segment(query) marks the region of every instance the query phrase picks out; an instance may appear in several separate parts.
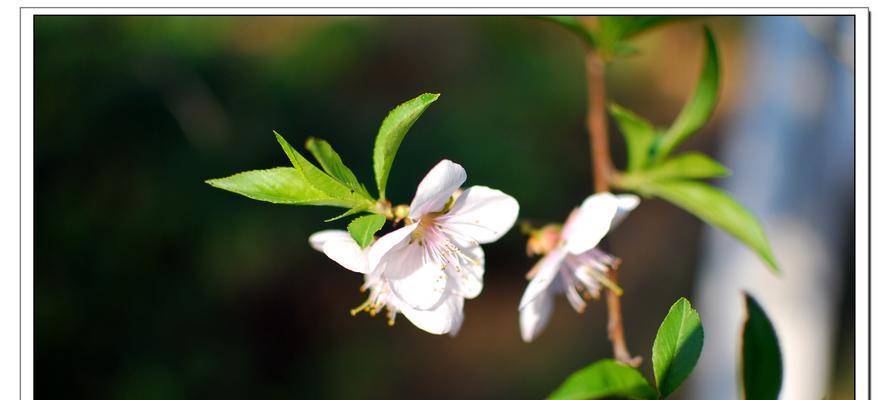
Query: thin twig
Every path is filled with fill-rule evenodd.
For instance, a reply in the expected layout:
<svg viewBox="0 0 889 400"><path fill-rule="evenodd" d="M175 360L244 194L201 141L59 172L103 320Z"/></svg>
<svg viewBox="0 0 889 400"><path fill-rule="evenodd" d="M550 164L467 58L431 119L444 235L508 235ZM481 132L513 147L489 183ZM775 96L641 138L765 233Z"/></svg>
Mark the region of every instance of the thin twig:
<svg viewBox="0 0 889 400"><path fill-rule="evenodd" d="M586 67L588 96L587 127L590 138L594 192L609 192L610 183L614 169L610 154L607 120L605 112L606 108L605 75L605 62L594 48L588 47L586 54ZM621 309L620 296L609 289L606 295L608 315L608 336L612 343L614 358L619 361L635 367L639 366L643 360L640 356L632 357L627 347L625 339ZM618 284L617 264L608 273L608 277L613 283Z"/></svg>

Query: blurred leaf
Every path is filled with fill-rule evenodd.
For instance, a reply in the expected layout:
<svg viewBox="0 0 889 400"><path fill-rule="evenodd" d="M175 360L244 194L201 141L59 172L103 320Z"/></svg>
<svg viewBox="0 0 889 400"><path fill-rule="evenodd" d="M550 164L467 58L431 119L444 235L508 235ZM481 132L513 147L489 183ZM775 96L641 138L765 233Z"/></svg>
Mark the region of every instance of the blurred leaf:
<svg viewBox="0 0 889 400"><path fill-rule="evenodd" d="M781 388L783 374L781 353L776 334L768 317L756 300L745 292L745 299L747 311L747 319L743 328L742 359L743 392L746 399L766 400L777 399Z"/></svg>
<svg viewBox="0 0 889 400"><path fill-rule="evenodd" d="M364 186L360 184L353 172L343 163L339 155L335 152L330 144L326 141L321 139L310 137L305 144L306 148L316 159L322 167L325 172L350 188L359 192L369 198L372 198Z"/></svg>
<svg viewBox="0 0 889 400"><path fill-rule="evenodd" d="M717 45L711 31L706 27L704 33L706 44L706 52L704 58L704 65L695 92L689 97L680 113L665 133L660 139L656 149L656 159L663 159L679 145L704 125L710 117L716 105L719 90L720 70Z"/></svg>
<svg viewBox="0 0 889 400"><path fill-rule="evenodd" d="M280 134L274 132L277 140L293 165L295 170L299 173L301 180L315 191L325 194L329 198L337 200L341 207L350 208L357 208L363 210L371 209L375 205L375 201L368 195L366 196L361 193L354 190L317 168L296 151Z"/></svg>
<svg viewBox="0 0 889 400"><path fill-rule="evenodd" d="M673 304L658 330L652 349L652 359L657 389L662 397L667 397L680 386L693 370L698 360L704 342L704 332L699 315L692 307L689 301L683 297Z"/></svg>
<svg viewBox="0 0 889 400"><path fill-rule="evenodd" d="M648 169L643 173L650 179L691 179L719 177L728 175L730 171L713 159L701 153L695 152L687 152L668 159L662 163Z"/></svg>
<svg viewBox="0 0 889 400"><path fill-rule="evenodd" d="M674 16L663 15L659 16L599 16L599 29L603 38L608 38L611 43L630 38L644 31L662 24L683 19L690 16Z"/></svg>
<svg viewBox="0 0 889 400"><path fill-rule="evenodd" d="M410 128L431 103L437 100L440 95L436 94L425 93L400 105L391 111L383 121L376 138L373 155L375 176L380 199L385 199L385 190L389 173L397 151L404 137Z"/></svg>
<svg viewBox="0 0 889 400"><path fill-rule="evenodd" d="M776 274L780 272L763 229L754 216L725 192L704 183L680 180L655 180L649 182L637 190L643 194L653 194L666 200L684 209L705 221L724 230L743 242L758 254Z"/></svg>
<svg viewBox="0 0 889 400"><path fill-rule="evenodd" d="M656 397L655 391L638 370L611 359L604 359L580 370L569 376L566 380L548 399L553 400L573 400L596 399L613 396L617 396L635 399L652 399Z"/></svg>
<svg viewBox="0 0 889 400"><path fill-rule="evenodd" d="M654 128L649 122L630 111L616 104L613 103L609 105L609 112L617 123L620 131L623 135L627 145L628 171L635 171L641 169L646 164L649 157L652 146L656 138Z"/></svg>
<svg viewBox="0 0 889 400"><path fill-rule="evenodd" d="M572 32L573 32L590 45L595 46L595 39L591 32L584 26L578 17L574 16L538 16L538 18L555 23Z"/></svg>
<svg viewBox="0 0 889 400"><path fill-rule="evenodd" d="M311 205L322 205L344 207L350 208L354 206L352 200L332 197L308 184L303 175L295 168L284 167L272 168L273 169L247 171L224 178L207 180L206 183L217 188L237 193L256 200L282 204Z"/></svg>
<svg viewBox="0 0 889 400"><path fill-rule="evenodd" d="M371 214L356 218L350 222L347 228L353 239L363 248L367 247L373 240L374 234L382 228L385 223L386 219L383 215L375 214Z"/></svg>

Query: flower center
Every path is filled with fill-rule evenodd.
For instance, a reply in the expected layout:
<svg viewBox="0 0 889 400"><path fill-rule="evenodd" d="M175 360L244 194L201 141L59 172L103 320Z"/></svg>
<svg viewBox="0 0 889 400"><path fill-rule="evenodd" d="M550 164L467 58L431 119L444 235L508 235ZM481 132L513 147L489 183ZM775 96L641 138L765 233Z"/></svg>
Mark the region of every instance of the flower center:
<svg viewBox="0 0 889 400"><path fill-rule="evenodd" d="M440 266L443 271L450 265L454 267L457 272L462 272L462 263L467 262L473 265L480 265L480 261L470 256L459 246L455 242L453 238L462 238L458 233L448 229L437 221L438 213L430 213L422 216L418 222L418 227L412 232L410 244L417 244L423 248L424 261Z"/></svg>
<svg viewBox="0 0 889 400"><path fill-rule="evenodd" d="M385 308L387 312L388 321L388 325L393 326L398 312L397 308L388 300L391 293L388 286L383 281L372 279L366 282L359 290L363 293L369 289L370 292L368 298L362 303L356 307L350 310L350 315L355 316L361 312L367 312L372 318Z"/></svg>

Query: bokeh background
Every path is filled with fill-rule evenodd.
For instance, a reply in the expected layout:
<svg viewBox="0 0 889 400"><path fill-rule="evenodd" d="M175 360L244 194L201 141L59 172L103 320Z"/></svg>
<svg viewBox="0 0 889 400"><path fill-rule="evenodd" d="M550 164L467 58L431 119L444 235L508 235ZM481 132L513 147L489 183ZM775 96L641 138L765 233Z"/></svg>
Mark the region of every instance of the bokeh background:
<svg viewBox="0 0 889 400"><path fill-rule="evenodd" d="M202 181L244 170L289 165L271 133L274 128L295 145L312 135L328 140L363 182L372 182L371 147L379 124L390 108L425 91L443 93L406 136L388 184L391 199L408 204L418 181L442 157L458 161L469 171L468 184L485 184L511 194L522 203L521 222L558 222L591 191L588 144L584 128L585 95L581 41L555 25L527 17L37 16L35 31L35 387L38 398L142 399L269 398L389 399L394 398L543 398L568 374L599 358L610 357L604 302L595 303L579 316L561 299L545 333L531 345L520 341L516 306L525 286L524 273L535 262L524 255L524 239L517 229L486 248L488 263L484 293L466 304L464 325L456 338L427 335L402 318L391 328L382 317L350 316L348 310L363 301L360 278L309 248L308 234L344 224L321 222L339 210L266 204L211 188ZM705 17L664 25L636 38L640 54L614 62L607 73L610 98L663 126L672 121L695 82L702 58L702 24L713 27L721 52L723 84L718 112L702 132L684 146L723 159L736 175L718 181L761 216L787 276L765 284L774 293L806 293L821 300L793 308L790 316L815 316L819 340L806 349L820 369L803 384L832 399L852 399L852 96L852 17ZM712 293L701 286L737 281L741 271L766 269L755 261L721 274L715 265L751 255L740 243L704 227L696 218L660 200L645 201L611 237L612 252L623 258L624 315L630 350L645 357L643 373L651 378L650 347L662 317L680 295L700 306L719 295L740 306L740 292ZM722 368L733 379L733 359L724 356L696 372L676 398L735 398L732 380L713 388L700 382L718 382L706 375ZM708 340L722 309L702 306ZM624 163L621 138L615 133L611 140L617 165ZM776 326L792 331L793 319L775 311ZM816 265L799 258L816 250L828 264ZM820 276L816 284L795 277Z"/></svg>

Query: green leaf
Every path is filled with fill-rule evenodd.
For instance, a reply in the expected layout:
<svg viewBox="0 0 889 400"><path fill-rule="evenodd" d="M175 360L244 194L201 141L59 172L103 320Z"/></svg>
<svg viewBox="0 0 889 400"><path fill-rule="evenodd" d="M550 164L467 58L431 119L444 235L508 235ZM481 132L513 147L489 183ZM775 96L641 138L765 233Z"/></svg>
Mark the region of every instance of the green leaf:
<svg viewBox="0 0 889 400"><path fill-rule="evenodd" d="M274 203L283 204L310 205L321 205L345 207L352 207L352 202L347 199L334 198L308 184L301 173L294 168L284 167L270 169L247 171L224 178L207 180L206 183L218 188L240 194L252 199Z"/></svg>
<svg viewBox="0 0 889 400"><path fill-rule="evenodd" d="M654 127L649 122L630 111L616 104L609 104L609 112L615 120L626 142L628 159L628 171L632 172L643 168L649 159L652 146L656 138Z"/></svg>
<svg viewBox="0 0 889 400"><path fill-rule="evenodd" d="M656 397L655 391L638 370L611 359L604 359L582 369L570 375L560 387L550 395L549 400L574 400L597 399L613 396L617 396L634 399L652 399Z"/></svg>
<svg viewBox="0 0 889 400"><path fill-rule="evenodd" d="M722 177L730 174L729 170L713 159L701 153L695 152L687 152L668 159L660 164L650 168L644 172L649 179L692 179Z"/></svg>
<svg viewBox="0 0 889 400"><path fill-rule="evenodd" d="M705 27L704 33L706 44L706 52L704 58L704 65L696 89L686 102L680 113L662 137L657 147L657 159L663 159L679 145L704 125L710 117L716 105L719 90L720 70L717 45L711 31Z"/></svg>
<svg viewBox="0 0 889 400"><path fill-rule="evenodd" d="M353 172L344 164L339 156L328 142L321 139L310 137L305 144L307 150L314 156L321 166L324 171L350 188L359 192L369 198L372 198L364 186L360 184Z"/></svg>
<svg viewBox="0 0 889 400"><path fill-rule="evenodd" d="M765 312L753 297L746 293L744 293L747 311L747 318L743 329L742 360L743 398L760 400L777 399L781 388L783 372L781 352L775 331Z"/></svg>
<svg viewBox="0 0 889 400"><path fill-rule="evenodd" d="M652 349L652 359L656 384L661 397L666 397L678 388L685 380L695 367L702 349L704 338L704 332L699 315L692 307L689 301L683 297L673 304L658 330Z"/></svg>
<svg viewBox="0 0 889 400"><path fill-rule="evenodd" d="M770 246L764 231L754 216L725 192L704 183L680 180L653 180L636 190L645 195L653 194L666 200L686 210L707 222L724 230L744 243L757 253L766 264L776 273L780 272L771 250Z"/></svg>
<svg viewBox="0 0 889 400"><path fill-rule="evenodd" d="M582 23L578 17L574 16L538 16L538 18L557 24L570 31L578 35L582 40L595 47L595 39L593 35Z"/></svg>
<svg viewBox="0 0 889 400"><path fill-rule="evenodd" d="M279 134L275 132L276 138L293 165L301 180L307 186L317 192L322 193L331 199L335 199L341 207L350 208L357 208L363 210L368 210L374 208L375 202L371 197L353 189L327 174L313 165L300 154Z"/></svg>
<svg viewBox="0 0 889 400"><path fill-rule="evenodd" d="M371 214L356 218L350 222L347 228L353 239L363 248L367 247L373 240L374 234L382 228L386 220L384 216L377 214Z"/></svg>
<svg viewBox="0 0 889 400"><path fill-rule="evenodd" d="M389 113L382 123L376 138L373 155L375 176L380 200L385 199L385 190L389 173L397 151L404 137L410 128L431 103L439 99L439 94L425 93L398 106Z"/></svg>

